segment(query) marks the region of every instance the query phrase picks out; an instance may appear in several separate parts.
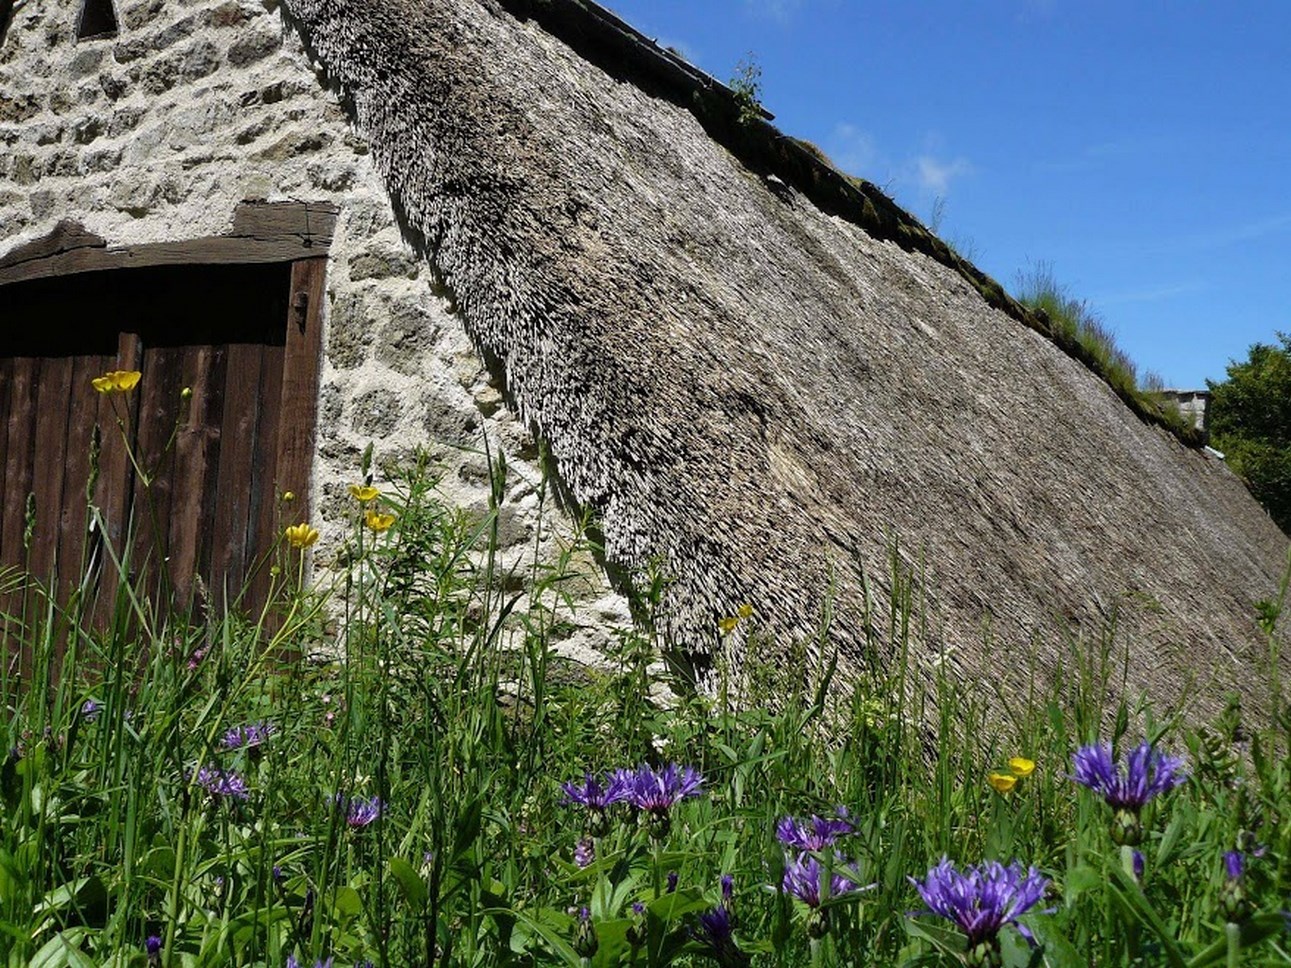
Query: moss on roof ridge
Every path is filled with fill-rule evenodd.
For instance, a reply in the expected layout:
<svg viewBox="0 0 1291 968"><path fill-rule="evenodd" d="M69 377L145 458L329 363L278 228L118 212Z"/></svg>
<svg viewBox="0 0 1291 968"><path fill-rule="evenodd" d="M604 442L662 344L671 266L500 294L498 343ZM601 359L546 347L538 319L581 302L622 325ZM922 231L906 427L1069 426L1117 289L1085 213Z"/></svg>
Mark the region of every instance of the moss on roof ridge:
<svg viewBox="0 0 1291 968"><path fill-rule="evenodd" d="M713 139L728 149L750 170L763 175L774 174L825 212L856 224L874 238L926 256L960 274L988 304L1040 334L1103 381L1140 419L1163 428L1186 446L1197 448L1206 443L1202 430L1170 420L1167 412L1148 395L1139 393L1117 381L1081 343L1052 322L1044 311L1030 309L1011 296L998 282L955 251L872 182L840 171L815 147L783 133L771 123L774 116L762 109L760 118L741 118L742 99L727 85L669 51L593 0L496 0L519 19L531 19L612 76L624 78L689 110Z"/></svg>

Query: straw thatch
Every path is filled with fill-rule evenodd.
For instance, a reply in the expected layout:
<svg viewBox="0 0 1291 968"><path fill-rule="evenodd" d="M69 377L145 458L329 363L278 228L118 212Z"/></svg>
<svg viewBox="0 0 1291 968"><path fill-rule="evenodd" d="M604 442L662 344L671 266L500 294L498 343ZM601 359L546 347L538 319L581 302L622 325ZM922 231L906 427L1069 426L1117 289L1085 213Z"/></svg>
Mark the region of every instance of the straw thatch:
<svg viewBox="0 0 1291 968"><path fill-rule="evenodd" d="M492 0L287 0L286 8L350 110L410 227L417 232L481 350L503 370L513 405L536 427L569 494L599 516L609 562L634 569L659 556L675 579L666 599L667 623L681 645L702 654L716 645L716 622L746 600L778 634L805 635L815 626L831 573L838 587L834 638L855 663L862 638L857 609L861 570L881 589L892 539L930 567L929 641L954 651L953 664L965 674L999 676L1037 631L1066 622L1093 633L1117 610L1137 645L1129 681L1169 702L1194 682L1208 709L1230 682L1253 686L1261 673L1252 604L1274 590L1288 543L1225 466L1137 416L1099 379L1031 327L987 279L962 265L876 192L860 198L857 218L848 219L838 176L787 149L772 129L742 130L711 83L574 0L503 4ZM1054 659L1053 638L1042 639L1043 656ZM985 623L996 645L982 646Z"/></svg>

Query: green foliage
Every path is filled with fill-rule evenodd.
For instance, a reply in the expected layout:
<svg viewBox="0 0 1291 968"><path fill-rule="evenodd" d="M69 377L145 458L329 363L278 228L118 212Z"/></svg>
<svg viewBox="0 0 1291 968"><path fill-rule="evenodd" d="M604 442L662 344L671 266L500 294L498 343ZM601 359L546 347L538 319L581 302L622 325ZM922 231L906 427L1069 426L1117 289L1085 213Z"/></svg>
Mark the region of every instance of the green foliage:
<svg viewBox="0 0 1291 968"><path fill-rule="evenodd" d="M1101 377L1125 400L1177 432L1188 432L1193 427L1174 402L1162 398L1160 377L1149 371L1140 381L1135 363L1116 343L1113 333L1087 302L1071 295L1068 289L1057 281L1050 263L1038 262L1028 271L1019 273L1015 298L1027 308L1045 313L1054 341Z"/></svg>
<svg viewBox="0 0 1291 968"><path fill-rule="evenodd" d="M762 70L756 59L754 54L750 52L737 63L734 74L727 83L735 97L738 113L738 122L742 125L748 125L760 120L762 112L761 99Z"/></svg>
<svg viewBox="0 0 1291 968"><path fill-rule="evenodd" d="M1256 344L1251 347L1246 362L1232 362L1227 369L1227 380L1210 384L1211 398L1208 416L1211 437L1215 447L1224 452L1229 465L1247 481L1253 493L1269 511L1274 520L1284 531L1291 532L1291 335L1278 333L1280 345Z"/></svg>
<svg viewBox="0 0 1291 968"><path fill-rule="evenodd" d="M1016 858L1053 879L1050 899L1024 919L1039 947L1006 927L997 954L1002 965L1235 964L1287 963L1281 908L1291 884L1291 717L1247 724L1235 702L1209 730L1165 730L1147 709L1121 706L1109 731L1103 707L1126 663L1112 630L1096 643L1072 639L1038 677L1038 655L1000 650L1002 675L994 690L966 691L950 671L953 656L925 659L919 579L893 559L887 600L869 600L862 620L872 661L852 684L837 682L826 617L819 637L784 649L761 631L758 602L712 631L718 665L714 695L688 691L659 664L661 642L626 630L606 669L561 676L553 631L568 618L572 554L514 575L498 556L497 511L509 491L505 463L494 460L489 513L469 519L440 503L432 466L422 459L379 497L355 501L342 574L330 601L300 587L303 553L284 544L276 553L276 596L254 623L230 613L194 625L151 610L142 596L120 595L118 617L104 629L85 628L47 599L7 620L11 641L26 646L32 665L0 677L8 754L0 768L0 964L147 966L145 938L160 938L162 965L201 966L311 964L574 966L955 964L965 939L946 922L906 914L921 905L909 883L945 855L960 863ZM1146 874L1127 874L1106 805L1068 780L1074 746L1101 738L1132 746L1134 722L1176 752L1188 748L1193 778L1144 812ZM842 804L856 829L817 860L868 889L837 894L814 910L776 890L787 857L773 834L780 817L832 814ZM703 794L677 802L664 820L618 803L600 817L563 797L559 783L642 763L691 765L704 775ZM1251 913L1225 926L1222 852L1234 848L1251 855L1242 889ZM713 946L700 919L720 905L723 874L733 875L734 948ZM1019 753L1037 764L1008 795L996 794L986 779ZM275 727L259 746L228 747L225 732L255 722ZM246 798L209 791L202 766L243 778ZM343 805L378 796L384 808L364 823L351 819ZM363 510L377 507L398 517L388 532L365 528ZM651 581L643 603L646 627L664 584ZM648 698L663 684L679 697L667 705Z"/></svg>

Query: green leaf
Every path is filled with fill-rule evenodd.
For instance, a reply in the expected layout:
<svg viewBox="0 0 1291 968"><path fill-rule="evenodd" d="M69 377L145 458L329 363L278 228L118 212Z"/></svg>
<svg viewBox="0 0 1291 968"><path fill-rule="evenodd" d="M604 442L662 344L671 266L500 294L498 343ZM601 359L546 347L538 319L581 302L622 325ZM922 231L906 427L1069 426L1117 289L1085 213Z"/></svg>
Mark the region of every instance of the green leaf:
<svg viewBox="0 0 1291 968"><path fill-rule="evenodd" d="M344 886L337 889L333 901L333 909L341 918L355 918L362 912L362 904L360 896L353 887Z"/></svg>
<svg viewBox="0 0 1291 968"><path fill-rule="evenodd" d="M910 917L902 921L908 934L932 944L935 949L958 960L965 950L965 939L963 934L938 922L922 921L916 918Z"/></svg>
<svg viewBox="0 0 1291 968"><path fill-rule="evenodd" d="M1113 894L1130 913L1159 940L1168 963L1173 968L1186 968L1185 961L1176 941L1154 909L1149 904L1140 887L1119 867L1110 868L1112 878L1110 884Z"/></svg>
<svg viewBox="0 0 1291 968"><path fill-rule="evenodd" d="M80 949L80 942L87 932L81 928L70 928L54 936L38 950L29 963L29 968L96 968L95 962Z"/></svg>
<svg viewBox="0 0 1291 968"><path fill-rule="evenodd" d="M1252 947L1268 937L1285 929L1286 921L1281 913L1269 913L1255 916L1241 925L1240 936L1242 949ZM1223 963L1227 955L1227 939L1222 937L1212 945L1204 949L1188 962L1188 968L1202 968Z"/></svg>
<svg viewBox="0 0 1291 968"><path fill-rule="evenodd" d="M416 869L408 862L398 857L391 857L388 862L388 867L391 874L398 882L402 893L408 904L417 911L423 910L428 901L429 892L425 881Z"/></svg>
<svg viewBox="0 0 1291 968"><path fill-rule="evenodd" d="M1065 880L1065 896L1066 904L1070 907L1080 895L1088 891L1100 888L1107 882L1103 873L1087 866L1082 865L1071 869L1067 874Z"/></svg>
<svg viewBox="0 0 1291 968"><path fill-rule="evenodd" d="M519 910L512 909L507 912L528 928L545 942L549 949L571 968L581 968L582 960L565 938L571 931L573 919L559 912L548 909L541 912L543 920L536 919ZM544 921L552 921L558 924L549 924ZM493 914L497 912L489 911L485 913Z"/></svg>
<svg viewBox="0 0 1291 968"><path fill-rule="evenodd" d="M1082 957L1062 932L1058 930L1056 919L1049 915L1039 914L1031 914L1020 919L1032 933L1040 947L1046 968L1086 968L1089 960Z"/></svg>

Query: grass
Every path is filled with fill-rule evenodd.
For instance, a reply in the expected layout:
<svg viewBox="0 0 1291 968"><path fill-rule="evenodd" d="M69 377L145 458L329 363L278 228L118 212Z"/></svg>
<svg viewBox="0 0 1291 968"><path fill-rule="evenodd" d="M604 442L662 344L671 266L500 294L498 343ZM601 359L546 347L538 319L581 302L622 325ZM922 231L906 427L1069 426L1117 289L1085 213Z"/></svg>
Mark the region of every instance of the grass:
<svg viewBox="0 0 1291 968"><path fill-rule="evenodd" d="M1027 308L1044 313L1050 325L1052 338L1060 346L1103 378L1119 396L1161 419L1167 426L1178 431L1189 431L1193 424L1179 409L1177 404L1162 394L1163 386L1159 375L1149 372L1140 376L1132 359L1117 346L1113 332L1087 302L1071 295L1067 288L1057 281L1051 264L1039 261L1030 270L1018 273L1016 299Z"/></svg>
<svg viewBox="0 0 1291 968"><path fill-rule="evenodd" d="M851 683L840 682L829 658L828 619L816 649L772 643L759 632L759 602L712 633L715 652L747 650L747 661L723 671L711 696L668 680L678 699L667 707L648 701L665 644L642 632L624 632L606 670L557 677L552 632L568 611L569 558L531 566L523 593L498 566L495 514L472 521L438 503L432 471L424 461L370 503L355 502L346 576L332 593L301 587L303 548L276 548L274 602L257 621L227 614L185 624L123 590L111 625L93 630L36 590L7 627L10 655L24 645L33 662L1 677L9 753L0 772L0 956L7 965L500 965L831 964L1182 965L1291 964L1282 912L1291 880L1291 717L1279 701L1274 722L1245 723L1236 700L1219 722L1196 728L1130 698L1104 715L1132 652L1110 632L1100 642L1069 641L1051 682L1020 668L989 688L966 690L919 654L921 602L917 580L894 565L891 598L869 603L873 651L893 658ZM1048 883L1044 900L1022 917L1038 948L1010 925L973 953L950 921L908 914L924 906L912 885L944 856L962 866L991 858L1035 867ZM1125 751L1143 737L1188 759L1188 780L1143 810L1142 875L1112 836L1113 810L1068 778L1077 747L1104 740ZM619 802L600 812L572 802L561 787L621 769L678 764L703 776L697 793L650 812ZM834 817L841 806L852 829L813 856L785 850L774 834L783 818ZM813 861L855 885L815 908L779 890L786 865ZM379 508L397 519L380 534L365 527L363 510ZM1241 879L1226 877L1223 854L1240 849L1248 859ZM505 490L505 466L494 464L494 511ZM1031 759L1035 771L1018 779L1010 758ZM1010 793L995 792L990 774L1013 778ZM735 917L727 940L718 911Z"/></svg>

